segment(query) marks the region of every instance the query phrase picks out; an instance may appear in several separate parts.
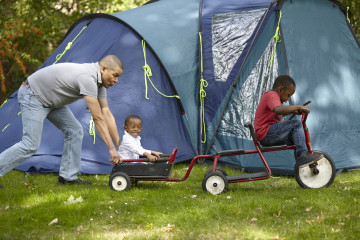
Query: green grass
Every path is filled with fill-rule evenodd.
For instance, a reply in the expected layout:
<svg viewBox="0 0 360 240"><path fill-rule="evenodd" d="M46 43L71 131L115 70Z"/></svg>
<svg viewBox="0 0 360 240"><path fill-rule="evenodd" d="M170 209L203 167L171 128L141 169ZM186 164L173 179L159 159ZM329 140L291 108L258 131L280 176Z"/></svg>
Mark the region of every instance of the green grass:
<svg viewBox="0 0 360 240"><path fill-rule="evenodd" d="M92 186L57 186L57 175L31 175L25 178L24 172L12 171L0 179L5 188L0 190L0 239L232 239L360 239L360 171L346 172L338 175L330 187L322 189L301 189L293 178L285 177L276 177L263 181L229 184L229 189L226 193L215 196L203 191L201 187L203 176L209 166L196 165L186 181L174 183L168 182L140 182L128 191L118 192L111 190L108 186L109 175L100 175L82 176L82 179L92 181ZM179 177L184 176L187 165L178 163L172 171ZM83 201L75 204L66 204L67 200L72 194L75 199L82 197ZM226 169L230 176L239 172L235 170ZM55 217L59 220L56 224L48 225Z"/></svg>

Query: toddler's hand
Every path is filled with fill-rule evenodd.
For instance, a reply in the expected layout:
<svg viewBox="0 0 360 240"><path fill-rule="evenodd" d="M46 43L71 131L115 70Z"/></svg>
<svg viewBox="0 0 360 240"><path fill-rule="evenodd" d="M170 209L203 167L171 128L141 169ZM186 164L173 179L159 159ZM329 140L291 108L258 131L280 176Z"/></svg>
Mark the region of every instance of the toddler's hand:
<svg viewBox="0 0 360 240"><path fill-rule="evenodd" d="M159 158L161 154L164 154L162 152L153 151L151 152L153 156L154 155Z"/></svg>
<svg viewBox="0 0 360 240"><path fill-rule="evenodd" d="M154 162L158 159L156 158L158 157L154 156L150 155L152 156L148 156L148 159L151 161L149 162Z"/></svg>

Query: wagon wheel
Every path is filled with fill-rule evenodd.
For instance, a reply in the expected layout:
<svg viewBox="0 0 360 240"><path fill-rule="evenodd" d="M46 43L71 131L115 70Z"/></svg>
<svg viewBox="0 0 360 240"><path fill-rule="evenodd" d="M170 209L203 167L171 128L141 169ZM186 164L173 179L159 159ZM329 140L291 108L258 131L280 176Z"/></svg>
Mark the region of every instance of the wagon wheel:
<svg viewBox="0 0 360 240"><path fill-rule="evenodd" d="M217 194L223 193L227 190L228 186L228 182L226 178L223 173L217 171L215 172L211 172L204 176L203 182L202 183L202 187L204 191L208 191L210 193L214 195L219 195Z"/></svg>
<svg viewBox="0 0 360 240"><path fill-rule="evenodd" d="M336 170L334 162L330 156L324 152L318 151L314 151L314 153L323 154L324 157L315 163L299 169L299 164L295 164L294 172L296 181L301 187L306 188L318 188L327 187L331 185L336 175Z"/></svg>
<svg viewBox="0 0 360 240"><path fill-rule="evenodd" d="M109 186L114 190L118 191L122 191L130 189L131 185L131 182L129 177L126 173L122 172L114 172L116 173L111 174L109 178Z"/></svg>

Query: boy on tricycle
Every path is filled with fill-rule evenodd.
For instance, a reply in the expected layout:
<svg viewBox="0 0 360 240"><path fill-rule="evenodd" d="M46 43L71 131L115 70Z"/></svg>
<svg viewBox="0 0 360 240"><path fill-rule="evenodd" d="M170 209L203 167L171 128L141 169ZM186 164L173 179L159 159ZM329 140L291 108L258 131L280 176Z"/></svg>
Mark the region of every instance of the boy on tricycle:
<svg viewBox="0 0 360 240"><path fill-rule="evenodd" d="M255 134L260 143L265 146L271 146L283 144L290 145L294 144L296 147L294 154L295 154L295 158L300 168L304 167L321 159L324 155L309 152L306 145L304 132L302 124L300 120L294 120L282 121L282 117L291 114L302 114L302 112L311 112L307 106L295 105L284 106L283 103L288 101L291 96L295 93L296 85L294 80L289 75L281 75L276 78L271 91L265 92L261 99L256 111L254 124Z"/></svg>

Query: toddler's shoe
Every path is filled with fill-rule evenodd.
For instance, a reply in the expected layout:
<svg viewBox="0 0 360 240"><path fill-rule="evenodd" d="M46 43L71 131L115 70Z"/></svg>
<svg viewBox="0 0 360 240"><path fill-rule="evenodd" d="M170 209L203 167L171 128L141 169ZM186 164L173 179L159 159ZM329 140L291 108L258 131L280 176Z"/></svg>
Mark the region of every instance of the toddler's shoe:
<svg viewBox="0 0 360 240"><path fill-rule="evenodd" d="M299 165L300 168L306 167L306 166L315 162L323 158L323 154L313 153L312 155L311 153L307 151L308 152L302 152L300 156L296 157L296 160Z"/></svg>

